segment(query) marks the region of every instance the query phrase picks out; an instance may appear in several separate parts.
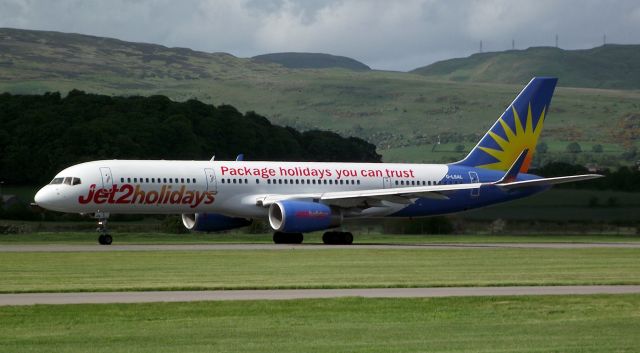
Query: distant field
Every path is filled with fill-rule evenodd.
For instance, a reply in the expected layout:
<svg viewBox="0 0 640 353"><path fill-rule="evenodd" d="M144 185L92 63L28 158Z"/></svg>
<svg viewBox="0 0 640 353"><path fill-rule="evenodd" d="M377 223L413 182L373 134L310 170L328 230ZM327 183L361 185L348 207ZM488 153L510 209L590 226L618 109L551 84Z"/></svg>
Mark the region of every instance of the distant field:
<svg viewBox="0 0 640 353"><path fill-rule="evenodd" d="M532 248L472 249L322 249L307 247L302 248L275 250L145 251L83 252L40 252L2 253L0 257L0 292L139 291L158 290L313 288L479 286L611 284L640 284L640 248L536 249Z"/></svg>
<svg viewBox="0 0 640 353"><path fill-rule="evenodd" d="M7 352L186 352L408 352L594 352L635 352L640 345L640 295L594 296L494 297L412 299L373 299L351 298L311 300L88 305L0 307L0 351Z"/></svg>

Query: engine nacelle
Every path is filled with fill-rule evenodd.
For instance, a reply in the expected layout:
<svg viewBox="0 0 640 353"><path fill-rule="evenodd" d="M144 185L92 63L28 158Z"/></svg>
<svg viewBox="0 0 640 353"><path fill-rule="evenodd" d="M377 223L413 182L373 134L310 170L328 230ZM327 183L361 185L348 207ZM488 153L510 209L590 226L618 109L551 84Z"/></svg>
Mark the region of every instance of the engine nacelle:
<svg viewBox="0 0 640 353"><path fill-rule="evenodd" d="M338 226L342 223L342 214L326 205L321 203L305 201L286 200L271 204L269 211L269 223L274 230L287 233L301 233L322 230L332 228Z"/></svg>
<svg viewBox="0 0 640 353"><path fill-rule="evenodd" d="M220 231L243 227L251 224L251 220L241 218L237 218L211 213L198 213L194 214L182 214L182 221L185 227L190 230L207 232L212 231Z"/></svg>

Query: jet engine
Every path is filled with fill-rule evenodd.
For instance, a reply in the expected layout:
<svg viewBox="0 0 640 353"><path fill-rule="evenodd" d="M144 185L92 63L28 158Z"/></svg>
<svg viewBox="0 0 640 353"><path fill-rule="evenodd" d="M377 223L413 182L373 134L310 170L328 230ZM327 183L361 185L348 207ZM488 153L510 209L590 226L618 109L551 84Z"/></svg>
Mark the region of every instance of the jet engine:
<svg viewBox="0 0 640 353"><path fill-rule="evenodd" d="M237 218L211 213L196 213L194 214L182 214L182 221L185 227L190 230L207 232L227 230L247 226L251 224L251 220L242 218Z"/></svg>
<svg viewBox="0 0 640 353"><path fill-rule="evenodd" d="M322 203L306 201L286 200L271 204L268 215L270 225L276 231L287 233L302 233L327 229L339 226L342 222L342 213Z"/></svg>

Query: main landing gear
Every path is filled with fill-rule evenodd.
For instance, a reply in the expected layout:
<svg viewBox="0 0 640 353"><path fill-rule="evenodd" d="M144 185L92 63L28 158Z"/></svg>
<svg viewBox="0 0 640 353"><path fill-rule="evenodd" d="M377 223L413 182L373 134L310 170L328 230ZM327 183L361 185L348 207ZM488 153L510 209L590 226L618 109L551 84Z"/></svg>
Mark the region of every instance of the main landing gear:
<svg viewBox="0 0 640 353"><path fill-rule="evenodd" d="M98 238L99 245L111 245L113 240L111 235L108 232L107 225L107 221L109 214L107 213L96 213L93 217L98 219L98 228L96 229L100 234Z"/></svg>
<svg viewBox="0 0 640 353"><path fill-rule="evenodd" d="M324 233L322 237L323 243L329 245L349 245L353 243L353 234L350 232L330 231Z"/></svg>
<svg viewBox="0 0 640 353"><path fill-rule="evenodd" d="M275 244L300 244L302 243L304 238L302 233L285 233L277 231L273 233L273 240Z"/></svg>

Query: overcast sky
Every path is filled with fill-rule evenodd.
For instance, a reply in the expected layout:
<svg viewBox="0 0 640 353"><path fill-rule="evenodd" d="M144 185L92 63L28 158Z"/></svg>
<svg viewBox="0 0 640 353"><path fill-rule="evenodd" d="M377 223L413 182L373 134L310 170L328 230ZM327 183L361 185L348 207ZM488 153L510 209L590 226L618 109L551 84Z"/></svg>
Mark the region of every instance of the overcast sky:
<svg viewBox="0 0 640 353"><path fill-rule="evenodd" d="M486 52L510 49L514 38L516 48L523 49L531 46L554 45L558 33L560 47L568 49L587 48L602 45L604 33L608 43L640 43L640 0L597 1L593 0L487 0L483 1L459 0L250 0L0 0L0 27L63 31L111 37L129 41L148 42L210 52L226 52L242 57L274 52L290 51L321 52L352 57L376 69L408 70L446 58L466 56L478 51L480 39Z"/></svg>

